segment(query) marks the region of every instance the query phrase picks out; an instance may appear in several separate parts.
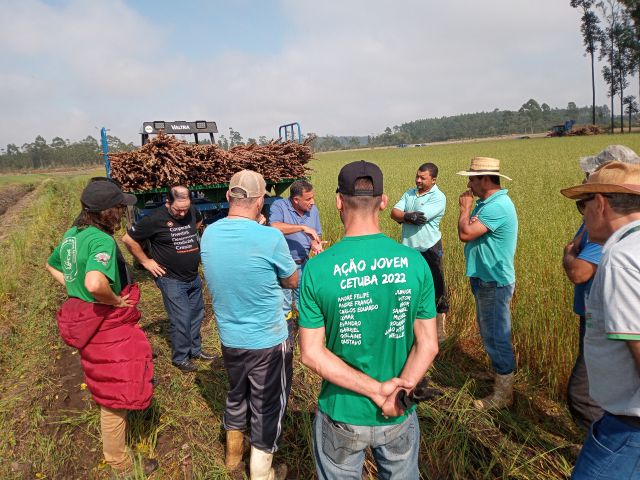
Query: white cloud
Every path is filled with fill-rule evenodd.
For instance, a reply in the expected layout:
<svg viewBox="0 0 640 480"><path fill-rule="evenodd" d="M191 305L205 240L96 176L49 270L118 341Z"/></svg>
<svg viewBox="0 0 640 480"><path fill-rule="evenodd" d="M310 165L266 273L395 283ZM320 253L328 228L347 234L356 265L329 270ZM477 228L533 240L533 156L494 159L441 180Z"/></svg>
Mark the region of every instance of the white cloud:
<svg viewBox="0 0 640 480"><path fill-rule="evenodd" d="M379 133L386 127L421 118L500 108L516 109L530 97L561 107L571 100L583 106L591 102L589 61L583 57L578 12L558 0L486 0L482 2L444 2L432 0L298 2L283 0L283 10L290 18L283 49L266 56L246 51L219 51L213 45L209 56L192 61L188 51L170 55L167 43L172 33L132 10L121 0L100 3L72 0L57 9L36 0L0 1L0 97L3 108L0 117L0 145L30 141L38 134L78 139L94 133L94 126L108 125L114 135L131 142L144 120L208 119L217 121L222 134L231 126L246 136L275 136L278 124L300 120L305 131L346 135ZM603 87L599 88L597 104L608 102Z"/></svg>

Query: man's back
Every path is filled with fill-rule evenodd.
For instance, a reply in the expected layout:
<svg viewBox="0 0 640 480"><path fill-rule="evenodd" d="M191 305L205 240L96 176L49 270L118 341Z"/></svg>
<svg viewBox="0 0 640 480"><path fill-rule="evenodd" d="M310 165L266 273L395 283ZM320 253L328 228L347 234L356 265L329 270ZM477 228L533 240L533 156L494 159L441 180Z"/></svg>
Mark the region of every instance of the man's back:
<svg viewBox="0 0 640 480"><path fill-rule="evenodd" d="M374 234L344 238L328 250L310 260L304 272L301 288L300 325L305 328L326 327L326 347L349 365L380 381L399 376L414 341L413 323L416 318L435 318L433 282L427 265L417 251L401 245L382 234ZM324 381L318 407L335 421L358 425L382 425L403 422L406 416L385 419L372 401L363 396Z"/></svg>
<svg viewBox="0 0 640 480"><path fill-rule="evenodd" d="M295 266L289 254L284 238L280 232L272 228L259 225L254 221L243 219L223 219L208 227L202 237L202 258L205 277L213 299L213 305L222 343L227 347L251 349L268 348L278 344L288 336L287 327L281 313L283 298L278 279L289 277L295 270Z"/></svg>

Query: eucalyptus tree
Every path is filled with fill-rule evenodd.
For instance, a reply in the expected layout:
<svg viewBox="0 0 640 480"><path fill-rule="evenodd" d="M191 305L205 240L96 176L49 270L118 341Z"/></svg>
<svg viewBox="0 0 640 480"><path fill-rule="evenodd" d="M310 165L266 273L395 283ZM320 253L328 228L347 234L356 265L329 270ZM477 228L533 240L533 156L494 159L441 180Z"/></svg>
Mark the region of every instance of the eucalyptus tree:
<svg viewBox="0 0 640 480"><path fill-rule="evenodd" d="M621 0L621 3L625 5L627 11L634 23L636 28L636 36L638 33L638 28L640 28L640 0Z"/></svg>
<svg viewBox="0 0 640 480"><path fill-rule="evenodd" d="M538 102L534 99L530 99L522 105L518 112L529 120L530 130L531 128L531 133L534 133L534 125L536 125L542 117L543 112Z"/></svg>
<svg viewBox="0 0 640 480"><path fill-rule="evenodd" d="M636 97L631 95L624 97L625 112L628 116L629 120L628 121L628 129L629 133L631 132L632 116L636 114L640 111Z"/></svg>
<svg viewBox="0 0 640 480"><path fill-rule="evenodd" d="M640 0L621 0L626 7L626 13L632 24L633 24L631 33L628 38L632 61L632 68L638 76L639 94L640 96Z"/></svg>
<svg viewBox="0 0 640 480"><path fill-rule="evenodd" d="M600 39L600 51L599 60L605 59L607 63L602 70L604 80L609 86L609 95L611 103L611 133L613 133L615 128L614 123L615 112L614 103L615 96L619 93L621 97L621 119L623 118L622 113L622 99L624 82L620 80L620 68L623 64L620 55L620 30L619 25L622 21L624 6L617 0L604 0L598 2L596 5L602 14L606 27L603 34Z"/></svg>
<svg viewBox="0 0 640 480"><path fill-rule="evenodd" d="M592 101L592 124L596 124L596 119L595 104L596 100L595 89L595 54L598 43L603 33L599 25L600 21L597 15L592 9L594 4L594 0L571 0L570 5L574 8L582 9L581 24L581 31L586 52L590 56L591 64Z"/></svg>

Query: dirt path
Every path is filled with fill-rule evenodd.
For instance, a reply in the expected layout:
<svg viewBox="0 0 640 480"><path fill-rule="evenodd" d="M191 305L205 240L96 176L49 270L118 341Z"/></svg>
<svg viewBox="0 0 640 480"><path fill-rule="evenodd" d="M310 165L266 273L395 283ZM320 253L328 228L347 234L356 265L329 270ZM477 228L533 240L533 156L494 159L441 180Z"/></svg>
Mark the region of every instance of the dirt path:
<svg viewBox="0 0 640 480"><path fill-rule="evenodd" d="M16 228L22 218L21 214L25 208L32 204L36 196L36 189L35 185L10 185L0 189L0 242L4 240L13 229Z"/></svg>

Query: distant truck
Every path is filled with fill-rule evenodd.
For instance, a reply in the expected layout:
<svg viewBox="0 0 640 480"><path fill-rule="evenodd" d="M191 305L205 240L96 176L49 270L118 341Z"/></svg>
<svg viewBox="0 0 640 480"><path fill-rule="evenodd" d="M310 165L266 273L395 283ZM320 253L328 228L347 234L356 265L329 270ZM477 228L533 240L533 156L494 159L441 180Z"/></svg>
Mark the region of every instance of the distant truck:
<svg viewBox="0 0 640 480"><path fill-rule="evenodd" d="M200 143L201 139L208 136L210 143L215 144L214 134L218 133L216 122L201 120L189 122L185 121L156 121L144 122L140 133L141 137L141 145L148 143L151 136L158 135L162 130L166 134L191 135L196 143ZM193 205L202 213L205 224L209 224L227 216L229 207L226 197L228 183L192 186L188 187L191 192ZM138 201L134 207L130 209L127 215L127 222L129 226L166 202L167 188L156 188L143 191L127 191L136 196ZM268 210L273 201L280 197L297 178L288 178L275 182L267 182L267 191L275 194L265 198L265 209L263 213L268 216ZM286 140L302 142L302 135L300 126L297 122L281 126L279 131L280 137L284 136ZM101 134L102 149L107 178L111 178L111 167L109 159L109 147L107 139L107 129L102 127Z"/></svg>

